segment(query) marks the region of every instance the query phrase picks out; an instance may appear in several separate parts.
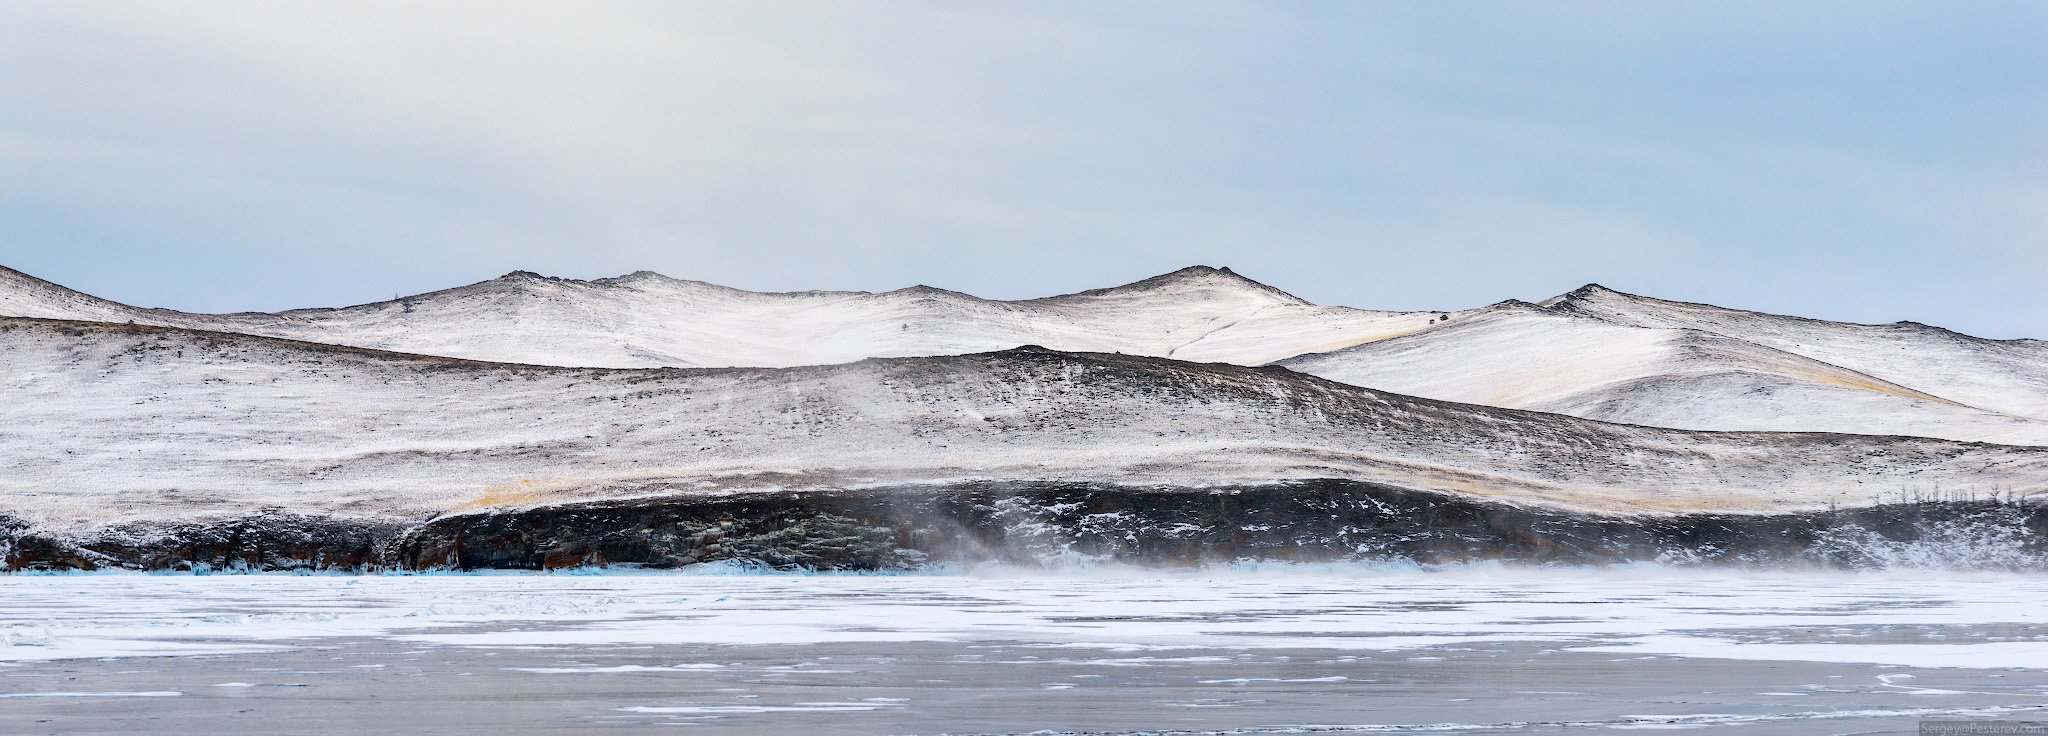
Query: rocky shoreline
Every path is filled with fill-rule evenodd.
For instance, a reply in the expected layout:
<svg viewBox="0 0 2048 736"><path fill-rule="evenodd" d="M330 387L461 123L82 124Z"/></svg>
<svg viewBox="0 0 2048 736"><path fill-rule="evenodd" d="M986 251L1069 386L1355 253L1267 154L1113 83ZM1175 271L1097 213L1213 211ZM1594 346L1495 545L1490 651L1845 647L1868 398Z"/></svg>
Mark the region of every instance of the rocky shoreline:
<svg viewBox="0 0 2048 736"><path fill-rule="evenodd" d="M101 570L318 571L540 570L585 567L683 568L708 562L775 570L900 571L989 563L1050 567L1097 564L1189 566L1247 561L1300 562L1403 560L1425 565L1485 561L1554 565L1648 562L1708 565L1806 565L1851 568L1908 566L2048 570L2048 505L1993 501L1916 502L1788 514L1601 515L1527 507L1351 481L1323 480L1256 486L1190 489L1113 487L1062 483L994 483L849 491L773 492L649 499L443 515L419 522L319 517L274 511L226 520L112 527L69 538L39 533L23 521L0 516L0 566L9 571Z"/></svg>

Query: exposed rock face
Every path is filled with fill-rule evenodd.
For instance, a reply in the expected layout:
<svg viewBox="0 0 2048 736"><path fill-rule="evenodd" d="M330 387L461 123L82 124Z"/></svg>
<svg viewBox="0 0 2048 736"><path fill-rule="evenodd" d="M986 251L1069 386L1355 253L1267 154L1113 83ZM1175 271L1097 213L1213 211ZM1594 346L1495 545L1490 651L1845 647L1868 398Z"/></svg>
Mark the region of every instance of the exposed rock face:
<svg viewBox="0 0 2048 736"><path fill-rule="evenodd" d="M615 565L676 568L717 561L782 570L902 570L992 562L1031 566L1103 563L1180 566L1242 561L1410 560L1425 565L1490 560L1543 564L1592 564L1636 561L1741 565L1808 564L1863 568L1902 565L2005 569L2048 569L2048 507L1985 501L1901 504L1801 514L1759 515L1715 514L1612 516L1534 509L1347 481L1308 481L1283 486L1188 490L1036 483L854 492L767 493L600 503L444 516L401 531L389 522L348 521L274 514L222 522L111 530L73 542L24 535L20 524L3 525L7 569L452 569L539 569Z"/></svg>
<svg viewBox="0 0 2048 736"><path fill-rule="evenodd" d="M273 512L209 522L135 523L101 529L75 538L60 538L34 533L22 522L0 516L0 568L8 571L125 569L199 571L366 571L386 567L385 551L406 525L395 521L331 518Z"/></svg>

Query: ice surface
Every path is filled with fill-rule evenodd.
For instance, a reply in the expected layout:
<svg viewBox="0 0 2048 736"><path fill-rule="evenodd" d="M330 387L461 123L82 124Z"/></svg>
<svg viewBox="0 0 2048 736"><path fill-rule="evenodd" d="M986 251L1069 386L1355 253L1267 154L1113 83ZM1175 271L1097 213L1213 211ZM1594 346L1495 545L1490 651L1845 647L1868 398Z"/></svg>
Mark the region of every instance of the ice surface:
<svg viewBox="0 0 2048 736"><path fill-rule="evenodd" d="M2037 576L1978 574L1731 574L1638 567L1589 572L1480 566L1430 573L1360 567L1349 573L1162 573L1134 570L1097 576L851 576L531 575L368 577L66 575L0 577L0 630L42 632L0 647L0 661L176 655L312 646L337 637L377 637L435 647L496 648L551 647L570 651L650 645L811 645L854 642L989 642L1103 653L1075 661L1119 667L1165 666L1191 650L1310 650L1410 652L1417 657L1487 642L1537 642L1561 650L1678 657L1889 664L1957 668L2048 668L2047 581ZM717 670L717 661L661 665L520 668L538 674ZM1991 633L1965 638L1911 634L1975 626ZM1020 666L1071 660L1018 660ZM1274 682L1336 682L1325 677Z"/></svg>
<svg viewBox="0 0 2048 736"><path fill-rule="evenodd" d="M0 730L222 734L411 732L582 733L598 728L637 732L688 726L691 733L1541 733L1684 728L1758 734L1911 733L1915 719L2039 719L2048 715L2048 612L2037 605L2048 584L2036 575L1729 573L1637 566L1591 571L1477 565L1432 571L1332 565L1297 568L1267 565L1178 573L1108 567L1089 575L1021 575L1013 569L926 576L717 576L674 574L516 574L395 577L62 575L0 577L0 628L40 632L0 648ZM69 641L112 643L134 653L109 659L51 659ZM177 645L274 648L185 658Z"/></svg>

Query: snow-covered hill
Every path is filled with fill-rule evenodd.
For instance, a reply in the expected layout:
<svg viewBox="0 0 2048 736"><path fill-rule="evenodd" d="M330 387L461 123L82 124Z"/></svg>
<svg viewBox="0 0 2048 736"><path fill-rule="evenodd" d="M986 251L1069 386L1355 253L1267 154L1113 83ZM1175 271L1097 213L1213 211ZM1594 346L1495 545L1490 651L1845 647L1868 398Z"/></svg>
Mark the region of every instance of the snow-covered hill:
<svg viewBox="0 0 2048 736"><path fill-rule="evenodd" d="M643 272L589 282L520 273L464 287L349 308L211 315L129 307L0 268L0 315L132 323L259 335L436 356L543 365L594 367L779 367L844 363L868 358L956 355L1034 344L1065 351L1117 353L1252 365L1274 362L1337 381L1434 399L1552 412L1621 423L1699 430L1820 431L2048 446L2048 342L1983 340L1917 324L1864 325L1827 322L1652 299L1589 286L1535 305L1511 300L1482 309L1447 312L1387 312L1315 305L1227 270L1196 266L1115 288L1031 300L998 301L923 286L888 292L757 293Z"/></svg>
<svg viewBox="0 0 2048 736"><path fill-rule="evenodd" d="M127 307L0 268L0 316L124 322L243 333L447 357L544 365L602 367L779 367L841 363L867 358L963 354L1035 344L1061 350L1123 353L1256 365L1308 352L1332 350L1425 328L1438 313L1401 313L1317 306L1226 270L1196 266L1115 288L1023 301L994 301L927 286L880 293L848 292L758 293L644 272L589 282L519 272L473 285L355 307L256 314L203 315Z"/></svg>
<svg viewBox="0 0 2048 736"><path fill-rule="evenodd" d="M6 397L0 433L0 511L55 530L130 520L173 520L278 508L305 514L415 519L442 511L656 495L956 483L975 480L1048 480L1181 488L1333 477L1559 508L1615 512L1794 510L1911 494L1978 495L2048 491L2048 450L1918 439L1832 435L1671 431L1419 399L1340 384L1280 369L1192 363L1147 357L1026 350L788 369L607 370L487 364L182 329L0 318L0 390Z"/></svg>
<svg viewBox="0 0 2048 736"><path fill-rule="evenodd" d="M1835 365L1980 409L2048 421L2048 342L2037 340L1988 340L1912 322L1877 325L1851 324L1753 312L1632 295L1592 285L1545 302L1553 310L1593 316L1619 324L1694 329L1745 341Z"/></svg>
<svg viewBox="0 0 2048 736"><path fill-rule="evenodd" d="M1809 342L1738 340L1741 330L1712 331L1678 321L1618 320L1556 300L1549 307L1510 301L1415 334L1281 362L1288 367L1343 382L1436 399L1553 412L1614 422L1692 429L1810 431L1922 436L2012 444L2048 445L2048 421L1974 407L1920 388L1955 389L1958 380L1935 380L1907 369L1888 372L1916 384L1901 384L1815 358L1820 355L1841 360L1841 351L1807 350L1811 344L1837 344L1866 327L1812 322ZM1983 341L1885 345L1876 340L1845 362L1867 365L1950 365L1965 370L1988 370L1986 366L1968 364ZM1853 359L1888 350L1914 360ZM2007 391L1998 405L2025 405L2024 394ZM1604 291L1610 301L1627 296ZM2033 368L2048 366L2046 355Z"/></svg>

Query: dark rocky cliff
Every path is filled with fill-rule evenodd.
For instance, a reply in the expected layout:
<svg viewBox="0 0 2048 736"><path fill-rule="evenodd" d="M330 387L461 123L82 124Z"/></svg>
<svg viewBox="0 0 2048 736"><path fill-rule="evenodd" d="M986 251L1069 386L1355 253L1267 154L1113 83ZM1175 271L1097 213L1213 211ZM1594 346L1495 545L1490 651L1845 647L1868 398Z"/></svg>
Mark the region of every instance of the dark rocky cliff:
<svg viewBox="0 0 2048 736"><path fill-rule="evenodd" d="M415 524L266 514L223 521L106 529L74 539L37 535L20 522L0 522L0 559L8 570L93 569L207 570L550 569L584 566L684 567L717 561L782 570L903 570L993 562L1030 566L1106 563L1177 566L1246 561L1408 560L1426 565L1491 560L1538 564L1595 564L1642 561L1688 564L1869 566L1916 565L2048 570L2048 506L1986 501L1923 502L1779 515L1704 514L1608 516L1529 508L1347 481L1310 481L1273 486L1191 489L1132 488L1050 483L990 483L955 487L683 497L448 515Z"/></svg>

